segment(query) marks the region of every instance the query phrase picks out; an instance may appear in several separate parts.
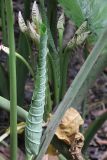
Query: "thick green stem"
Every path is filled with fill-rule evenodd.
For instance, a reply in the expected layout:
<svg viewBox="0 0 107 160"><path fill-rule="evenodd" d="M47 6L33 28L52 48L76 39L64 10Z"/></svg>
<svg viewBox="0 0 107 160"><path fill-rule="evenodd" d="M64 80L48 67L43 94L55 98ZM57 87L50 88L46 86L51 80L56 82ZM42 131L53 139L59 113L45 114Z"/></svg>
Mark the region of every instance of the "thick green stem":
<svg viewBox="0 0 107 160"><path fill-rule="evenodd" d="M14 23L13 12L13 8L12 1L10 0L6 0L7 17L7 22L8 34L9 50L10 48L9 61L10 77L10 146L11 160L17 160L17 101L16 84L16 61L15 48L14 33L14 29L13 25Z"/></svg>

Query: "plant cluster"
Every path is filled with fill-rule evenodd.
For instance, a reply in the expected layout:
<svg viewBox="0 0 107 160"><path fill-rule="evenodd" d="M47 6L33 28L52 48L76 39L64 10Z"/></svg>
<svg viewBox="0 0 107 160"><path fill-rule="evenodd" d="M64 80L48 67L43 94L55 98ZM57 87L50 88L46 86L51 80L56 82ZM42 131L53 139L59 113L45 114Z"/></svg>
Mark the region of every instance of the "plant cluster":
<svg viewBox="0 0 107 160"><path fill-rule="evenodd" d="M0 46L0 51L2 50L9 55L9 65L8 74L10 85L5 74L5 70L0 63L0 107L10 111L10 128L11 144L10 142L11 150L11 160L17 160L17 115L26 121L25 130L25 137L26 159L31 160L35 159L40 160L42 159L50 143L52 143L55 147L62 155L58 156L60 160L64 156L68 159L73 159L73 150L69 153L69 145L63 142L54 135L57 128L67 109L73 106L76 110L81 104L83 113L84 114L86 106L82 106L82 103L85 99L87 92L97 77L107 65L107 54L106 50L107 44L107 28L106 30L107 22L107 2L103 0L68 0L70 1L62 0L47 0L47 7L45 7L44 0L39 0L39 7L35 0L33 4L31 15L31 22L27 20L30 19L30 7L31 3L30 0L24 0L24 12L23 17L19 10L18 19L19 27L21 31L19 38L18 52L15 51L14 28L13 5L11 0L0 0L1 11L2 33L3 45ZM68 89L67 88L67 73L68 67L71 57L75 56L74 54L74 50L83 44L86 59L78 74ZM101 117L97 118L87 130L84 134L85 140L82 151L84 157L85 155L89 144L94 135L107 118L107 113L104 113ZM31 75L34 81L34 89L29 111L29 113L17 105L23 106L24 94L24 88L28 72ZM65 25L65 17L67 16L74 22L77 29L74 34L65 47L63 45ZM49 114L53 112L55 107L56 110L44 132L43 131L43 122L49 118ZM62 6L63 10L57 19L57 6L58 2ZM35 46L38 53L36 60L35 54L32 53L32 45ZM92 48L90 54L87 46L91 46ZM6 100L10 98L10 102ZM75 159L79 159L78 155Z"/></svg>

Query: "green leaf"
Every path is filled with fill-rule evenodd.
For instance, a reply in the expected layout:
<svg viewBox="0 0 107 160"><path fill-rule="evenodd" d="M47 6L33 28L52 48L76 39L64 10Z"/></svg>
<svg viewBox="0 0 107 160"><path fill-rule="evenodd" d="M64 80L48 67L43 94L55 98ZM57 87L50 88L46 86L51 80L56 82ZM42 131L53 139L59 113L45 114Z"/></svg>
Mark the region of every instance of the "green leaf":
<svg viewBox="0 0 107 160"><path fill-rule="evenodd" d="M107 27L107 1L105 0L68 0L70 1L62 0L58 0L60 4L64 9L66 15L75 22L77 26L81 26L79 25L86 19L88 20L89 28L93 33L97 34L96 39L104 29L105 28ZM95 41L95 38L94 39Z"/></svg>
<svg viewBox="0 0 107 160"><path fill-rule="evenodd" d="M78 0L78 3L85 18L87 18L89 23L89 26L93 32L95 32L98 36L100 32L101 33L107 25L107 1L105 0Z"/></svg>
<svg viewBox="0 0 107 160"><path fill-rule="evenodd" d="M78 1L76 0L58 0L60 4L63 8L64 10L66 15L75 22L77 26L81 26L80 25L84 20L84 16L79 5Z"/></svg>

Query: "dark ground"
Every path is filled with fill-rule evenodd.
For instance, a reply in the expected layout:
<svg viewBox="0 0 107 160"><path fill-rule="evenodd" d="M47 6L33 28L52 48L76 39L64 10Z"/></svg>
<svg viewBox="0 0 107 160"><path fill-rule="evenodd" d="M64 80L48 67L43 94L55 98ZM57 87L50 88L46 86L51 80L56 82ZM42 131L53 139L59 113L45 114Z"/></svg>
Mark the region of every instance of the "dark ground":
<svg viewBox="0 0 107 160"><path fill-rule="evenodd" d="M92 89L89 90L87 101L87 110L85 122L84 127L84 129L86 129L90 123L107 110L107 68L98 78L92 88ZM91 160L107 160L107 120L96 134L89 146L88 150L88 154ZM70 85L78 72L80 68L83 63L82 53L82 49L80 48L79 48L75 57L71 59L69 66L68 75L68 86ZM22 0L18 0L18 3L14 1L15 20L15 33L16 41L17 41L19 34L19 28L17 22L17 14L19 10L23 10L23 7ZM27 78L25 89L25 103L28 104L29 104L31 99L33 87L33 83L31 78L29 77ZM3 111L0 111L0 134L2 134L5 128L6 129L9 125L8 118L8 114ZM64 44L65 44L68 39L72 36L74 28L72 30L69 24L66 27L66 34ZM0 54L0 63L4 64L5 66L6 57L3 53L1 56ZM20 137L19 135L19 146L22 146L23 137L22 136ZM1 39L1 31L0 33L0 41ZM23 150L23 147L20 148Z"/></svg>

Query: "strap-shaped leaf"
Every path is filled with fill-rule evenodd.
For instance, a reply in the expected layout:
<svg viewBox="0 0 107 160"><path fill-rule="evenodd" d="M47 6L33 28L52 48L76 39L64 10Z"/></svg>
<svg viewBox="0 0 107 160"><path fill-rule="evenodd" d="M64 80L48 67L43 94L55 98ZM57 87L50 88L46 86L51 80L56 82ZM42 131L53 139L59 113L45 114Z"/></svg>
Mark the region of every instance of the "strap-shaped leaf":
<svg viewBox="0 0 107 160"><path fill-rule="evenodd" d="M42 25L41 30L40 43L38 59L38 67L36 77L36 81L35 88L33 94L32 100L29 112L26 123L25 136L25 144L27 153L36 155L38 154L40 142L42 131L43 114L44 112L45 99L46 81L46 65L47 47L47 34L45 26Z"/></svg>

